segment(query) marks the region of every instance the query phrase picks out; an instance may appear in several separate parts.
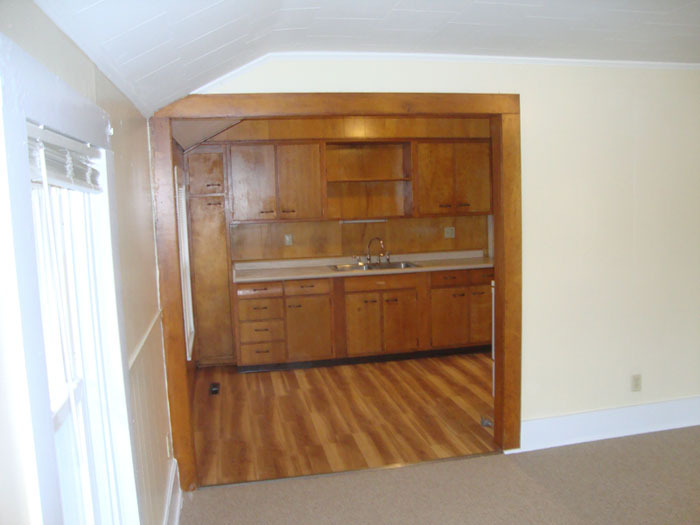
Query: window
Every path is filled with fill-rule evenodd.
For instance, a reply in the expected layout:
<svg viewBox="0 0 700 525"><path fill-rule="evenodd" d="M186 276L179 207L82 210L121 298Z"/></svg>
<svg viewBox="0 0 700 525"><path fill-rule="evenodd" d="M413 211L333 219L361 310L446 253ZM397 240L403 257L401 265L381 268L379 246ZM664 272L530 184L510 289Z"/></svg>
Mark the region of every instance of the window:
<svg viewBox="0 0 700 525"><path fill-rule="evenodd" d="M27 126L33 214L44 347L64 522L73 524L120 522L120 498L111 409L116 387L121 381L113 366L113 358L120 355L107 194L105 190L106 164L105 151L28 122Z"/></svg>

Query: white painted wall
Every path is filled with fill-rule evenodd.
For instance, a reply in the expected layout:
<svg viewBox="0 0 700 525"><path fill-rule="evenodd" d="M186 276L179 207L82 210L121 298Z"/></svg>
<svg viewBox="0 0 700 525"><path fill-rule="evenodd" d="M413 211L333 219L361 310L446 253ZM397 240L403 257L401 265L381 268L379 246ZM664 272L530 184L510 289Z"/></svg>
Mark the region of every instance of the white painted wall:
<svg viewBox="0 0 700 525"><path fill-rule="evenodd" d="M71 87L107 112L114 132L112 139L116 184L116 211L119 242L116 248L118 252L125 339L129 357L130 406L141 519L143 523L159 523L163 520L167 497L170 492L169 477L172 460L166 446L170 433L165 385L164 362L157 289L147 127L147 121L80 50L30 1L3 0L0 4L0 30Z"/></svg>
<svg viewBox="0 0 700 525"><path fill-rule="evenodd" d="M700 395L700 98L700 70L634 66L578 64L492 63L452 58L350 55L290 55L268 57L205 87L201 93L296 92L425 92L516 93L521 95L522 141L523 274L523 419L532 419L696 396ZM630 374L643 373L643 392L630 392Z"/></svg>

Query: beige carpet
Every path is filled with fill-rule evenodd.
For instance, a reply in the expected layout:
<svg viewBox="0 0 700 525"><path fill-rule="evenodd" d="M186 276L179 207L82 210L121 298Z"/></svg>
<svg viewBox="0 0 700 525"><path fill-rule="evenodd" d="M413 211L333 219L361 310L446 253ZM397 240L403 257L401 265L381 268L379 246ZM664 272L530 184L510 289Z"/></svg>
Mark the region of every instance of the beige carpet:
<svg viewBox="0 0 700 525"><path fill-rule="evenodd" d="M700 524L700 427L681 429L512 455L497 455L440 461L393 469L363 471L207 488L185 494L180 525L251 523L290 524L313 523L346 524L376 523L387 524L585 524Z"/></svg>

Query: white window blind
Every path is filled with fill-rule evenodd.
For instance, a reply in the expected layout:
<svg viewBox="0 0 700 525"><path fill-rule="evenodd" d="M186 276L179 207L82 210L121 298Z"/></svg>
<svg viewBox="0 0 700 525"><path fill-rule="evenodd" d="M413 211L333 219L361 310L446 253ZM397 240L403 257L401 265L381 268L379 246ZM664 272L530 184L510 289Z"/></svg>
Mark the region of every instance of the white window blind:
<svg viewBox="0 0 700 525"><path fill-rule="evenodd" d="M114 341L116 319L104 312L112 310L105 306L105 283L113 279L111 261L105 260L105 253L111 253L107 196L101 186L106 170L104 151L28 123L28 145L42 321L51 408L54 426L54 440L58 462L64 523L119 523L119 493L115 472L116 461L110 428L110 407L108 374L122 372L106 369L105 356L110 352L119 352L118 342Z"/></svg>
<svg viewBox="0 0 700 525"><path fill-rule="evenodd" d="M187 348L187 360L191 360L193 350L195 329L194 324L190 273L190 263L188 239L187 202L186 185L178 180L178 176L177 167L175 167L175 180L177 184L177 191L176 210L178 226L182 295L183 301L183 311Z"/></svg>

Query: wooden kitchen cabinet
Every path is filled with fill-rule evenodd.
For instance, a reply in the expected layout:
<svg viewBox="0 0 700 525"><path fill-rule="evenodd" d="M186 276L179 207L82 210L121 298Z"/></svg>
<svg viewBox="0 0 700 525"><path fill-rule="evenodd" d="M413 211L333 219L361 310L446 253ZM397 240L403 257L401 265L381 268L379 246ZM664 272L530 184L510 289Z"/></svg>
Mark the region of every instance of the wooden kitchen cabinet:
<svg viewBox="0 0 700 525"><path fill-rule="evenodd" d="M351 357L361 355L373 355L382 353L382 313L381 294L377 292L370 293L348 293L345 297L346 323L346 339L347 355Z"/></svg>
<svg viewBox="0 0 700 525"><path fill-rule="evenodd" d="M416 199L420 215L447 214L455 214L454 189L454 148L452 143L418 143L417 148L417 157L418 165Z"/></svg>
<svg viewBox="0 0 700 525"><path fill-rule="evenodd" d="M227 229L223 196L212 196L208 197L190 197L190 235L193 307L195 316L195 339L194 354L197 361L204 364L233 360L234 350L229 289L229 271L226 238Z"/></svg>
<svg viewBox="0 0 700 525"><path fill-rule="evenodd" d="M486 142L479 142L475 143L458 143L454 144L455 160L455 204L457 213L464 211L486 213L491 213L491 193L490 144Z"/></svg>
<svg viewBox="0 0 700 525"><path fill-rule="evenodd" d="M446 347L464 345L469 342L469 302L468 287L448 287L448 288L431 289L431 338L433 347Z"/></svg>
<svg viewBox="0 0 700 525"><path fill-rule="evenodd" d="M233 208L233 219L239 221L281 219L302 219L321 218L323 214L323 186L321 174L320 151L320 143L312 144L277 144L232 145L230 149L231 181Z"/></svg>
<svg viewBox="0 0 700 525"><path fill-rule="evenodd" d="M318 296L301 296L289 297L285 298L286 314L287 361L305 361L321 359L328 359L333 357L331 303L329 295L320 295Z"/></svg>
<svg viewBox="0 0 700 525"><path fill-rule="evenodd" d="M278 218L276 191L275 156L275 146L266 144L256 144L254 145L232 145L230 149L231 183L232 205L233 211L232 216L234 220L250 220L273 219Z"/></svg>
<svg viewBox="0 0 700 525"><path fill-rule="evenodd" d="M452 215L470 213L491 213L491 179L490 144L486 142L422 142L417 144L417 167L418 165L416 199L420 215Z"/></svg>
<svg viewBox="0 0 700 525"><path fill-rule="evenodd" d="M418 331L419 321L416 289L382 292L383 335L384 353L413 351L418 349Z"/></svg>
<svg viewBox="0 0 700 525"><path fill-rule="evenodd" d="M206 151L211 148L204 147L198 149L196 153L191 153L187 158L187 167L189 178L189 195L197 195L223 194L225 190L223 151L218 148L212 148L212 151Z"/></svg>
<svg viewBox="0 0 700 525"><path fill-rule="evenodd" d="M276 158L279 194L278 218L283 219L305 219L322 217L323 198L319 144L281 144L276 146Z"/></svg>
<svg viewBox="0 0 700 525"><path fill-rule="evenodd" d="M469 343L490 343L492 334L492 306L491 289L490 285L481 285L468 287L469 311Z"/></svg>

